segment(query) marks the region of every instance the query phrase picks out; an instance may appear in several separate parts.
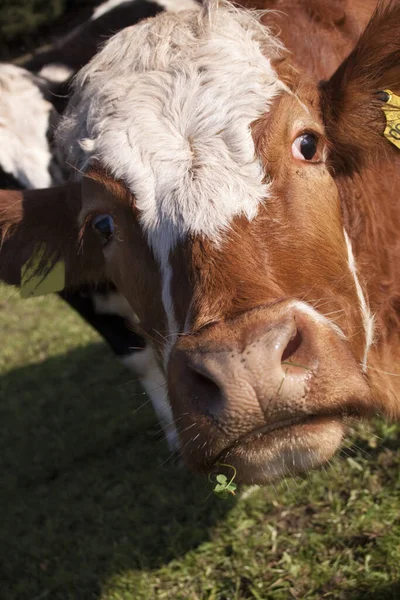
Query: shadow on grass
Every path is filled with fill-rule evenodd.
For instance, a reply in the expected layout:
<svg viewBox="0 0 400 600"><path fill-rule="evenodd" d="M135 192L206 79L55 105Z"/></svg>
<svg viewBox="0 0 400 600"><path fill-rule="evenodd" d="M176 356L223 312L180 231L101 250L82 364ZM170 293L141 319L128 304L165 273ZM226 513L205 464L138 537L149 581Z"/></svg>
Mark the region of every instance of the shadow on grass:
<svg viewBox="0 0 400 600"><path fill-rule="evenodd" d="M205 480L194 477L168 459L169 453L163 441L149 402L132 378L105 350L104 345L93 345L10 372L0 379L0 458L2 478L0 541L3 556L0 562L1 597L13 600L98 598L105 581L124 571L157 568L182 555L209 538L209 528L233 505L210 497L210 486Z"/></svg>
<svg viewBox="0 0 400 600"><path fill-rule="evenodd" d="M384 585L380 588L375 589L370 591L366 590L361 590L349 596L346 600L398 600L400 597L400 580L399 582Z"/></svg>

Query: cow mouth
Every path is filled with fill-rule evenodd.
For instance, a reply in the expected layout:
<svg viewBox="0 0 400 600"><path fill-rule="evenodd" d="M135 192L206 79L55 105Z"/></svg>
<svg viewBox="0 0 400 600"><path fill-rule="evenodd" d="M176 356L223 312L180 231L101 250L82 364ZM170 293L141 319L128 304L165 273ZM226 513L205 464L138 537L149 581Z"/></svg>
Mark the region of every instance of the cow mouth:
<svg viewBox="0 0 400 600"><path fill-rule="evenodd" d="M233 466L237 472L237 481L246 484L265 484L269 482L286 476L295 475L316 467L328 461L339 447L345 432L345 416L340 414L319 415L315 414L288 418L264 425L240 437L220 452L212 462L210 470L215 470L222 464Z"/></svg>
<svg viewBox="0 0 400 600"><path fill-rule="evenodd" d="M266 434L271 433L297 425L312 422L318 416L314 415L308 415L306 416L301 416L288 418L272 423L259 427L247 434L239 438L235 443L252 442L258 438L262 438Z"/></svg>

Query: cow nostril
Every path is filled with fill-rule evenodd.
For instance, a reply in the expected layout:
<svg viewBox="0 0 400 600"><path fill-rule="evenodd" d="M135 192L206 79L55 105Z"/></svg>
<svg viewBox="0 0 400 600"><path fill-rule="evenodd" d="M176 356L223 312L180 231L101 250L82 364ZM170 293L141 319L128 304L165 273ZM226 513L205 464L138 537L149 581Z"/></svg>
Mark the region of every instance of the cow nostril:
<svg viewBox="0 0 400 600"><path fill-rule="evenodd" d="M209 376L200 371L195 368L191 367L194 389L196 393L196 397L201 398L202 402L199 408L202 412L209 413L215 416L222 407L223 403L223 395L220 386Z"/></svg>
<svg viewBox="0 0 400 600"><path fill-rule="evenodd" d="M303 340L301 332L297 328L295 335L291 338L286 347L283 353L281 358L281 362L285 362L292 356L295 354L301 345Z"/></svg>
<svg viewBox="0 0 400 600"><path fill-rule="evenodd" d="M201 386L203 390L207 390L211 393L215 393L217 390L219 393L219 386L209 377L195 370L193 372L197 384Z"/></svg>

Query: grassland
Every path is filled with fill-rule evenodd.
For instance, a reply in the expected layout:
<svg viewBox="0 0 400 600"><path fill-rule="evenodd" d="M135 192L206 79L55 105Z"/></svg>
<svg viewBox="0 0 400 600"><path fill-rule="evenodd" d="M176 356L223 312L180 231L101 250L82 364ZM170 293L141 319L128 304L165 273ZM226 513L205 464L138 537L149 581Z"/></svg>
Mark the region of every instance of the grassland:
<svg viewBox="0 0 400 600"><path fill-rule="evenodd" d="M194 477L171 461L148 401L130 373L124 370L94 333L56 296L24 301L10 288L0 288L0 451L1 471L0 542L0 598L6 600L237 600L300 599L375 600L400 599L400 427L377 421L371 428L360 427L332 465L303 479L288 480L275 487L242 490L237 497L224 502L210 495L210 486L205 480Z"/></svg>

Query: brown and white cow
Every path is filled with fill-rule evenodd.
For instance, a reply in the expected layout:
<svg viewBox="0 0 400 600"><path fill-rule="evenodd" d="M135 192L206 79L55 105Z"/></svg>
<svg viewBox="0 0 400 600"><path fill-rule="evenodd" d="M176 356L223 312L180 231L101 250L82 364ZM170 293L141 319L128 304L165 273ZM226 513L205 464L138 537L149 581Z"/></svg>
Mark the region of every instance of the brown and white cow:
<svg viewBox="0 0 400 600"><path fill-rule="evenodd" d="M29 258L35 243L45 241L50 260L64 259L69 287L85 281L112 280L128 300L140 320L140 330L153 345L166 374L170 400L180 438L182 455L192 468L207 471L219 462L235 465L241 481L259 483L317 466L330 458L341 443L348 419L380 413L399 418L398 387L400 276L398 149L384 137L384 88L400 94L400 1L381 5L347 59L343 60L365 15L355 18L357 3L332 3L332 7L349 4L349 19L322 19L323 1L292 2L297 11L305 10L313 25L314 43L311 49L306 18L290 18L290 25L274 27L282 16L275 13L256 14L225 4L207 4L202 10L160 15L117 34L76 78L73 97L57 135L69 162L75 166L79 181L58 189L0 195L0 220L3 230L0 276L18 285L21 264ZM348 44L337 44L339 34Z"/></svg>

